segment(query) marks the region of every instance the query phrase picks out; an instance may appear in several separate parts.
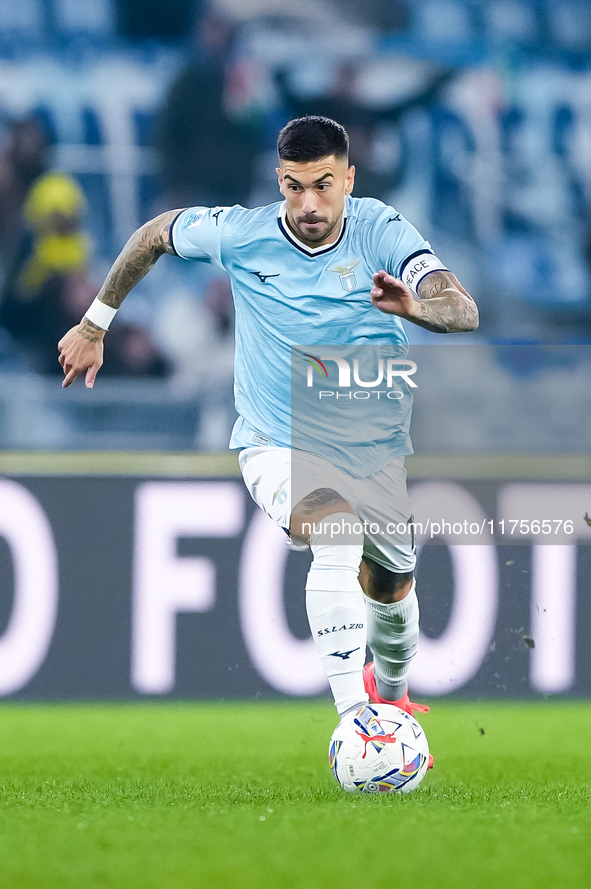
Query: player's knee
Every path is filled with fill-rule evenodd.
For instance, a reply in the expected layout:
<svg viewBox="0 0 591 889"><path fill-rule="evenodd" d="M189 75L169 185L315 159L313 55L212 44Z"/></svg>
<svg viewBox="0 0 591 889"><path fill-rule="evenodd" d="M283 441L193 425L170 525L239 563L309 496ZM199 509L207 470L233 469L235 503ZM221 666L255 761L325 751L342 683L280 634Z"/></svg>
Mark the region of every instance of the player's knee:
<svg viewBox="0 0 591 889"><path fill-rule="evenodd" d="M324 560L329 558L338 559L350 563L349 550L355 554L357 570L361 560L363 549L363 527L355 513L344 512L332 513L315 524L310 533L310 545L315 561Z"/></svg>
<svg viewBox="0 0 591 889"><path fill-rule="evenodd" d="M355 525L359 523L357 515L349 513L333 513L328 516L326 523L322 522L310 535L310 546L313 556L313 560L308 577L307 589L348 592L360 593L358 574L363 552L363 533L353 530Z"/></svg>
<svg viewBox="0 0 591 889"><path fill-rule="evenodd" d="M401 600L410 592L413 580L413 572L396 572L387 568L368 558L364 558L361 565L360 576L361 585L368 597L385 604Z"/></svg>
<svg viewBox="0 0 591 889"><path fill-rule="evenodd" d="M350 522L357 517L344 497L334 489L328 488L319 488L312 492L296 504L291 513L290 528L290 534L294 539L309 542L314 534L328 534L331 540L339 534L336 524L338 516L346 515L346 520Z"/></svg>

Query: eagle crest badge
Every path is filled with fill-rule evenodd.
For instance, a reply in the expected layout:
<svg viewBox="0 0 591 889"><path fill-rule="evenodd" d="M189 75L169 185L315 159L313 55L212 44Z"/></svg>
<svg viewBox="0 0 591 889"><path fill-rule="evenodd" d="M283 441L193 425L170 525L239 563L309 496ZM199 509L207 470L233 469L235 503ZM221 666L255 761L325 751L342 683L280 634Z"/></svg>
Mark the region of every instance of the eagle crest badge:
<svg viewBox="0 0 591 889"><path fill-rule="evenodd" d="M348 262L345 266L338 266L330 268L329 271L339 274L339 278L341 285L345 291L352 292L357 287L357 280L353 270L361 260L360 258Z"/></svg>

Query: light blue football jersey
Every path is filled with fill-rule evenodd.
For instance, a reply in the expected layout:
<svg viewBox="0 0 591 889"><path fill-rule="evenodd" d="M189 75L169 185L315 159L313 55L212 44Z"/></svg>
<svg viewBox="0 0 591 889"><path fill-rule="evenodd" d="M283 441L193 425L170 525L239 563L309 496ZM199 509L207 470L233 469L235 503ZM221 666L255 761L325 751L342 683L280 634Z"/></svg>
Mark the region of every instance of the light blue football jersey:
<svg viewBox="0 0 591 889"><path fill-rule="evenodd" d="M344 346L404 346L408 342L400 318L380 311L371 304L372 274L382 269L398 277L419 263L421 254L432 254L431 248L412 225L392 208L375 199L347 197L342 231L335 244L311 249L296 239L285 223L285 202L251 210L241 207L189 208L178 216L171 231L174 250L182 258L212 263L229 273L235 305L235 402L239 417L232 432L231 449L263 445L292 447L292 354L320 356L330 344ZM362 424L357 413L347 435L347 446L331 449L331 442L310 439L309 450L326 456L351 474L362 478L382 468L395 456L412 453L409 430L412 399L407 390L403 399L389 404L392 410L385 425L383 415L372 417L371 404L367 404ZM331 408L325 396L321 408L329 419ZM333 379L338 367L332 362Z"/></svg>

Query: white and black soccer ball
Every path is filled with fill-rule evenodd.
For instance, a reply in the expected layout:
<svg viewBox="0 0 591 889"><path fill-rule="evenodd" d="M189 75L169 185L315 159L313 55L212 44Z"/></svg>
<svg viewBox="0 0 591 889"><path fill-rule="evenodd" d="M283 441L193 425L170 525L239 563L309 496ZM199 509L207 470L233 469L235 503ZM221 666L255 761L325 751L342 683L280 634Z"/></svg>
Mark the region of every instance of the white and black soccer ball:
<svg viewBox="0 0 591 889"><path fill-rule="evenodd" d="M345 791L370 793L385 792L411 792L419 786L428 768L429 750L427 739L423 729L414 717L392 704L370 704L342 719L331 737L329 748L329 764L337 781Z"/></svg>

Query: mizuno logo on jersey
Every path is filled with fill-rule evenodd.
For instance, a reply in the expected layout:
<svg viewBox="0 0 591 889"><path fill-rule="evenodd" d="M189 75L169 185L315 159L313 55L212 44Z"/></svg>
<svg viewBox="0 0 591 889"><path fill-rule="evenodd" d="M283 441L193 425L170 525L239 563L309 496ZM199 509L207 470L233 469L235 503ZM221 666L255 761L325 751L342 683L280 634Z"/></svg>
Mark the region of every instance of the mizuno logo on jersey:
<svg viewBox="0 0 591 889"><path fill-rule="evenodd" d="M387 221L387 223L394 221L401 221L401 216L402 215L398 214L394 216L389 218Z"/></svg>
<svg viewBox="0 0 591 889"><path fill-rule="evenodd" d="M339 273L341 285L345 291L352 292L357 287L357 280L353 270L362 259L355 259L343 266L339 266L330 268L329 271Z"/></svg>
<svg viewBox="0 0 591 889"><path fill-rule="evenodd" d="M265 275L258 271L249 272L258 277L262 284L266 284L268 279L280 276L280 273L274 274Z"/></svg>

